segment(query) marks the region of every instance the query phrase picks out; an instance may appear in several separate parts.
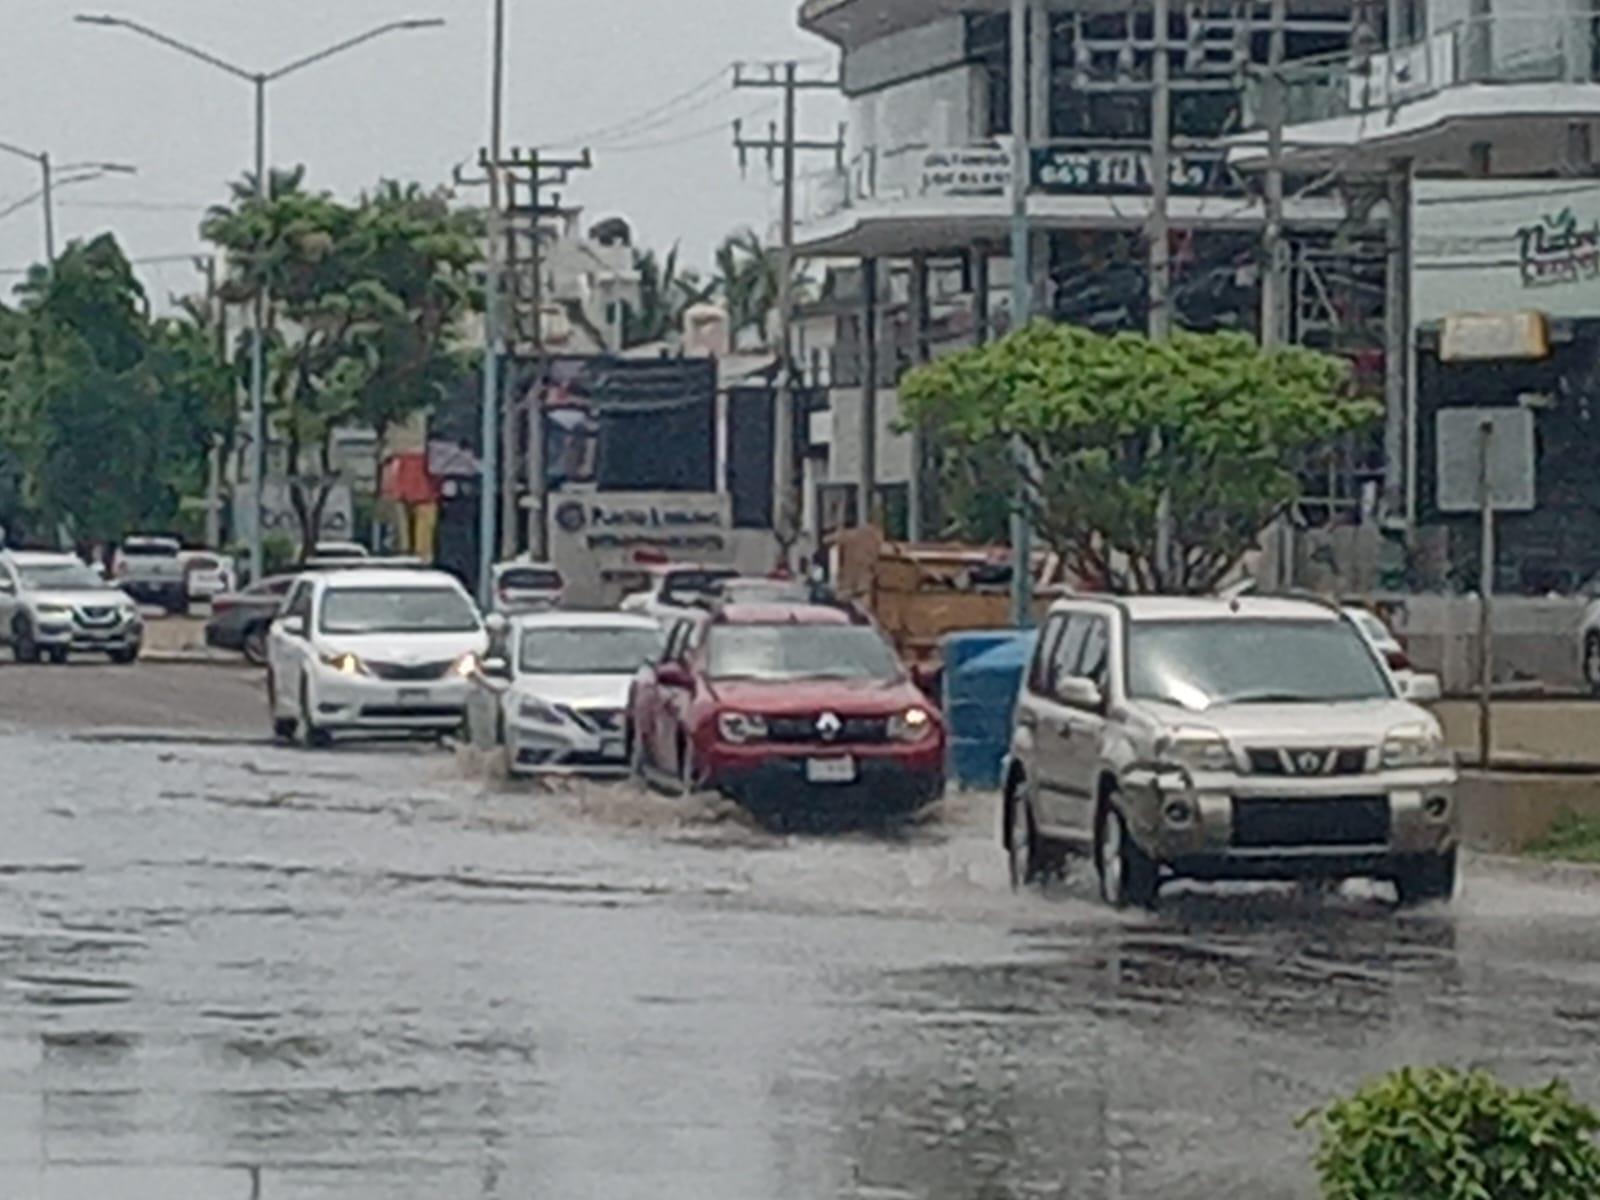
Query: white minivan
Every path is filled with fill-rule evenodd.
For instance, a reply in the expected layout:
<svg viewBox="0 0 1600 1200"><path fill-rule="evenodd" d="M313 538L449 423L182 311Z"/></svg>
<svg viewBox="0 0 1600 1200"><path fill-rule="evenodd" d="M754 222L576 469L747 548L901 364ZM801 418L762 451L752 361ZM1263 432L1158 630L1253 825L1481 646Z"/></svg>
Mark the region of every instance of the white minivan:
<svg viewBox="0 0 1600 1200"><path fill-rule="evenodd" d="M298 737L307 746L325 746L338 734L399 733L436 737L462 725L473 677L489 642L476 606L457 579L433 570L356 569L302 575L290 590L267 639L269 706L274 735L283 741Z"/></svg>

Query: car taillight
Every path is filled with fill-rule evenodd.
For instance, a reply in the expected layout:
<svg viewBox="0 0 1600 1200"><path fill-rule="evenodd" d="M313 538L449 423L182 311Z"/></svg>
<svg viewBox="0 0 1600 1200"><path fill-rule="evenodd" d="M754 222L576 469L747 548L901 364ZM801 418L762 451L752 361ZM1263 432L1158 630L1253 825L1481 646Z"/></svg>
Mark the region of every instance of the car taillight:
<svg viewBox="0 0 1600 1200"><path fill-rule="evenodd" d="M1392 649L1386 652L1386 662L1392 670L1411 670L1411 663L1404 651L1397 649Z"/></svg>
<svg viewBox="0 0 1600 1200"><path fill-rule="evenodd" d="M233 599L220 596L213 598L211 606L213 615L219 615L227 612L236 607L236 603Z"/></svg>

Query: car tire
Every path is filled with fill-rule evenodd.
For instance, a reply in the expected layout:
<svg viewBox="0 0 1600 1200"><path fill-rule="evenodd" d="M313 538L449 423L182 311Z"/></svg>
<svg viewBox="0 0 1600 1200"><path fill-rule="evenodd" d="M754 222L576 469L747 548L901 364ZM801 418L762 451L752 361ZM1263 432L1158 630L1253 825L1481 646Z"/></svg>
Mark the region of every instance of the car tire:
<svg viewBox="0 0 1600 1200"><path fill-rule="evenodd" d="M69 651L65 648L53 648L44 652L49 662L55 665L65 665L69 659Z"/></svg>
<svg viewBox="0 0 1600 1200"><path fill-rule="evenodd" d="M136 662L140 653L140 646L135 645L130 647L109 652L108 657L113 664L120 665L130 665Z"/></svg>
<svg viewBox="0 0 1600 1200"><path fill-rule="evenodd" d="M332 736L329 731L316 725L312 715L308 681L302 678L300 690L298 726L298 730L303 747L309 750L328 748L332 743Z"/></svg>
<svg viewBox="0 0 1600 1200"><path fill-rule="evenodd" d="M19 663L31 664L39 662L40 652L30 622L24 617L19 615L13 623L12 640L12 649L14 660Z"/></svg>
<svg viewBox="0 0 1600 1200"><path fill-rule="evenodd" d="M1006 790L1004 842L1008 856L1008 868L1013 890L1019 890L1029 885L1064 876L1067 862L1067 847L1039 833L1030 803L1022 793L1022 785L1019 780Z"/></svg>
<svg viewBox="0 0 1600 1200"><path fill-rule="evenodd" d="M265 624L258 624L249 628L242 639L241 648L244 657L251 665L264 666L267 661L267 646L269 626Z"/></svg>
<svg viewBox="0 0 1600 1200"><path fill-rule="evenodd" d="M1133 839L1113 794L1102 800L1095 822L1095 859L1102 900L1113 908L1154 908L1159 889L1159 874L1156 865Z"/></svg>
<svg viewBox="0 0 1600 1200"><path fill-rule="evenodd" d="M1585 683L1593 694L1600 695L1600 631L1592 631L1585 636L1582 669Z"/></svg>
<svg viewBox="0 0 1600 1200"><path fill-rule="evenodd" d="M274 673L269 669L267 676L267 689L270 720L274 742L288 746L294 742L299 722L293 717L282 717L278 711L276 682Z"/></svg>
<svg viewBox="0 0 1600 1200"><path fill-rule="evenodd" d="M1455 848L1443 853L1414 856L1403 861L1394 877L1398 903L1404 909L1435 902L1448 902L1453 899L1457 887L1458 871L1458 856Z"/></svg>

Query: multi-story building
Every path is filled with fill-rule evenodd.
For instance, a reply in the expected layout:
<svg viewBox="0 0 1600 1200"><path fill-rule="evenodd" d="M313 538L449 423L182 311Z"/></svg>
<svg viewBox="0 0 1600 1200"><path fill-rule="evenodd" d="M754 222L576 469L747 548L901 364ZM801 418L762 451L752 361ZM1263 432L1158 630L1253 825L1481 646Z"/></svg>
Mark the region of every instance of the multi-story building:
<svg viewBox="0 0 1600 1200"><path fill-rule="evenodd" d="M1600 503L1590 482L1600 474L1600 437L1587 426L1600 327L1600 181L1595 179L1594 128L1600 113L1600 54L1594 5L1567 0L1145 0L1114 7L1087 0L1028 0L1026 209L1031 229L1030 280L1034 312L1110 330L1146 326L1157 11L1165 8L1170 94L1171 318L1183 327L1261 329L1267 219L1265 173L1275 163L1284 180L1282 309L1273 323L1289 339L1348 355L1388 407L1382 435L1347 447L1305 515L1313 522L1358 520L1375 506L1415 550L1419 528L1451 526L1432 494L1434 410L1470 393L1477 402L1537 407L1541 446L1539 502L1506 552L1600 565ZM836 272L837 331L824 373L830 403L812 417L811 510L823 526L850 512L869 480L882 514L911 511L911 532L926 530L934 505L899 501L921 481L910 439L895 430L895 382L910 363L1008 328L1012 189L1011 18L1004 0L805 0L800 24L836 46L851 118L848 164L810 180L801 233L802 250L852 263ZM1461 309L1534 310L1550 319L1550 354L1507 366L1441 361L1441 323ZM1458 529L1449 557L1465 557L1465 535ZM876 410L875 437L865 437L865 411ZM1502 560L1502 575L1532 576Z"/></svg>
<svg viewBox="0 0 1600 1200"><path fill-rule="evenodd" d="M1011 16L998 0L806 0L801 25L836 45L851 118L846 168L810 180L800 235L803 252L856 260L832 358L828 409L813 418L817 514L850 513L870 476L883 513L905 509L910 533L922 532L935 513L926 497L901 505L898 493L920 491L911 438L896 431L894 383L906 367L951 345L969 344L1010 327L1008 227L1012 211ZM1148 320L1153 88L1157 50L1153 0L1113 8L1086 0L1029 0L1027 212L1032 233L1030 282L1034 313L1106 329L1144 328ZM1264 210L1260 186L1232 162L1250 125L1253 83L1272 55L1271 4L1263 0L1171 0L1165 52L1171 77L1170 228L1171 316L1182 327L1256 329L1259 321ZM1366 244L1376 232L1329 180L1309 171L1290 175L1283 217L1291 252L1289 336L1370 358L1381 346L1382 265ZM1286 61L1313 60L1349 51L1357 28L1348 4L1288 0L1282 40ZM876 409L878 437L862 439L866 409ZM869 472L862 441L877 444Z"/></svg>

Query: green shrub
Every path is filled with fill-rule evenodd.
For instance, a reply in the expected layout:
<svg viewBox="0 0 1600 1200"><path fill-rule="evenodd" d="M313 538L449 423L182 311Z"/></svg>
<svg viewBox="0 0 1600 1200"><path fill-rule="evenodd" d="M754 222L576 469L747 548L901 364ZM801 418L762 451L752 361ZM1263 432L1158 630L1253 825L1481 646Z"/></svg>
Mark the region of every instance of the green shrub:
<svg viewBox="0 0 1600 1200"><path fill-rule="evenodd" d="M1405 1069L1376 1081L1349 1098L1302 1118L1301 1125L1314 1125L1322 1138L1316 1161L1324 1200L1593 1200L1600 1195L1600 1151L1592 1137L1600 1127L1600 1115L1574 1099L1566 1085L1558 1081L1537 1089L1508 1088L1483 1071L1464 1072L1443 1068Z"/></svg>

